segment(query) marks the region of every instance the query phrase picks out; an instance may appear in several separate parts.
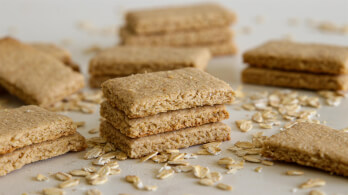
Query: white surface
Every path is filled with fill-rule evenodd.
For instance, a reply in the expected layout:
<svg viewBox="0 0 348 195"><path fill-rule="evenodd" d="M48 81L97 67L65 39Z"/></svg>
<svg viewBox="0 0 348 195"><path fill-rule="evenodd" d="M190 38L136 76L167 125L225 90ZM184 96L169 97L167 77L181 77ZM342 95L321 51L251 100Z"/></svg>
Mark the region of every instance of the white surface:
<svg viewBox="0 0 348 195"><path fill-rule="evenodd" d="M61 44L62 39L71 39L72 43L67 47L72 53L74 58L83 68L83 72L86 73L88 60L91 56L83 54L83 50L93 44L97 44L104 47L114 45L117 41L116 36L102 36L85 32L76 27L77 21L89 21L100 27L118 25L122 24L122 15L124 11L131 8L150 7L154 5L164 5L188 3L188 0L170 1L135 1L81 0L59 1L31 0L14 0L8 1L0 0L0 36L11 35L25 41L47 41ZM230 184L234 187L233 192L224 192L213 187L200 186L191 174L178 174L166 180L155 180L155 175L160 166L151 162L140 163L136 160L119 161L122 173L116 176L111 176L108 183L97 187L86 185L85 180L77 187L66 190L69 194L85 194L86 189L97 188L105 194L129 193L134 194L212 194L308 194L309 190L299 190L295 193L290 191L309 178L324 178L327 182L327 186L319 188L329 194L348 194L347 179L339 176L332 176L325 172L295 165L278 163L271 167L264 167L262 173L257 173L252 170L260 164L247 163L246 167L234 175L224 175L223 182ZM348 24L348 1L342 0L328 0L324 1L312 0L299 0L287 1L271 0L263 1L228 0L219 2L237 12L239 19L238 24L232 28L239 30L244 26L249 26L253 31L248 35L238 33L236 40L241 52L236 57L223 57L212 60L209 65L208 72L230 83L234 89L240 84L240 71L245 66L241 62L240 54L245 50L271 38L281 38L288 34L292 34L295 40L330 43L348 46L348 36L320 33L305 24L306 19L334 21L339 24ZM24 192L37 192L46 187L56 186L59 182L52 178L47 182L39 182L32 180L39 172L46 175L59 171L68 171L90 164L81 158L85 153L81 152L31 164L0 179L0 194L20 194ZM348 100L344 100L340 107L335 108L323 106L320 110L321 120L326 120L328 125L335 128L343 128L348 126L347 116ZM232 141L222 144L223 150L239 140L249 140L252 134L261 130L255 129L247 133L242 133L238 131L233 122L238 119L244 119L251 114L245 111L236 111L229 107L230 119L225 121L232 129ZM159 186L158 192L144 192L136 190L133 186L124 181L124 177L130 174L139 175L145 184L155 184ZM99 125L99 115L97 111L94 115L88 115L76 113L66 113L76 121L87 121L87 126L78 130L84 135L90 137L86 131ZM223 168L216 165L216 160L224 156L234 156L231 152L224 150L220 156L201 156L196 160L192 160L190 164L199 164L209 166L211 170L225 172ZM305 171L305 176L292 177L284 175L284 172L291 169L296 169ZM276 88L244 85L245 91L254 91L272 90ZM288 18L296 18L301 22L296 26L288 26ZM258 25L254 18L259 15L264 17L264 23ZM200 147L192 147L183 151L196 152ZM268 135L280 130L275 128L271 130L264 130ZM314 94L311 92L302 92L300 93Z"/></svg>

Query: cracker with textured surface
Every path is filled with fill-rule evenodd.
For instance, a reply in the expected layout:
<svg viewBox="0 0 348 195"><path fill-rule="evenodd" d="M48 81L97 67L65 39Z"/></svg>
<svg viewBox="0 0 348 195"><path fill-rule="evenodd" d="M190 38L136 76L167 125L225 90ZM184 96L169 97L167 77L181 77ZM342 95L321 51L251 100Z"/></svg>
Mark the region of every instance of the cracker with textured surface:
<svg viewBox="0 0 348 195"><path fill-rule="evenodd" d="M112 79L105 82L102 85L104 96L112 106L117 108L125 113L130 118L139 118L173 110L177 110L191 108L201 106L231 103L234 99L234 92L228 84L221 80L207 73L195 68L185 68L176 70L134 75L126 77Z"/></svg>
<svg viewBox="0 0 348 195"><path fill-rule="evenodd" d="M33 105L29 106L23 106L19 108L11 109L4 109L0 111L0 154L9 153L16 149L33 144L56 139L60 137L76 133L76 127L73 122L70 118L63 115L48 111L44 109Z"/></svg>
<svg viewBox="0 0 348 195"><path fill-rule="evenodd" d="M39 51L12 38L5 38L0 40L0 84L10 93L18 97L28 104L34 104L42 106L48 106L56 102L81 89L84 85L84 81L83 76L65 65L55 58L49 55Z"/></svg>
<svg viewBox="0 0 348 195"><path fill-rule="evenodd" d="M339 46L320 44L298 43L287 41L270 41L258 47L248 51L243 54L243 60L251 66L256 67L260 67L274 69L298 71L316 73L339 74L343 74L348 73L348 48Z"/></svg>
<svg viewBox="0 0 348 195"><path fill-rule="evenodd" d="M186 148L190 146L212 142L219 141L225 141L230 140L230 128L226 125L220 122L216 123L212 123L196 127L188 128L144 137L132 139L122 134L119 130L114 128L111 124L106 121L102 121L100 128L100 133L102 137L103 137L127 154L131 158L138 158L146 155L153 152L159 152L164 151L168 149L173 149Z"/></svg>
<svg viewBox="0 0 348 195"><path fill-rule="evenodd" d="M126 20L127 24L135 33L140 34L145 34L169 32L181 31L190 30L195 30L204 28L221 27L228 26L236 21L236 15L232 12L224 8L217 4L209 3L200 4L185 6L168 7L152 9L129 11L126 15Z"/></svg>
<svg viewBox="0 0 348 195"><path fill-rule="evenodd" d="M210 53L211 51L212 56L219 56L232 55L237 53L238 51L238 49L234 42L228 41L226 42L216 43L201 45L194 46L196 47L200 47L209 49Z"/></svg>
<svg viewBox="0 0 348 195"><path fill-rule="evenodd" d="M100 111L100 115L116 128L120 130L121 133L129 137L133 138L142 137L146 136L190 127L194 127L209 123L221 121L225 119L228 119L229 115L224 105L207 106L199 107L188 109L172 111L167 112L158 114L157 115L134 119L130 119L121 111L116 108L112 107L106 100L101 105Z"/></svg>
<svg viewBox="0 0 348 195"><path fill-rule="evenodd" d="M100 52L96 56L90 60L89 69L89 73L94 76L101 75L128 75L140 73L152 72L170 70L188 67L195 67L204 70L206 67L211 57L210 53L207 49L199 48L180 48L158 47L127 46L117 46L119 47L110 48Z"/></svg>
<svg viewBox="0 0 348 195"><path fill-rule="evenodd" d="M38 161L47 159L64 154L70 151L80 151L85 149L86 145L84 137L78 133L66 136L57 139L31 145L18 149L10 153L6 154L0 155L0 176L3 176L7 174L12 171L22 168L24 165Z"/></svg>
<svg viewBox="0 0 348 195"><path fill-rule="evenodd" d="M348 75L329 75L306 73L296 72L292 72L276 70L250 67L243 70L242 75L242 81L245 83L274 86L295 88L299 88L315 90L344 90L344 91L348 90Z"/></svg>
<svg viewBox="0 0 348 195"><path fill-rule="evenodd" d="M59 60L74 70L79 72L79 66L73 62L71 58L71 54L66 50L54 44L50 43L31 43L30 46L40 51L48 54L51 55Z"/></svg>
<svg viewBox="0 0 348 195"><path fill-rule="evenodd" d="M144 35L138 35L129 30L127 27L122 27L119 32L122 42L122 44L127 45L137 45L160 46L192 46L206 44L214 43L218 43L232 40L233 34L232 30L228 27L214 28L201 29L193 31L187 31L171 33L167 33Z"/></svg>
<svg viewBox="0 0 348 195"><path fill-rule="evenodd" d="M298 164L317 168L341 175L348 176L348 134L344 132L336 130L326 126L312 123L299 123L285 130L266 139L263 144L263 150L262 152L264 156L279 160L298 163Z"/></svg>

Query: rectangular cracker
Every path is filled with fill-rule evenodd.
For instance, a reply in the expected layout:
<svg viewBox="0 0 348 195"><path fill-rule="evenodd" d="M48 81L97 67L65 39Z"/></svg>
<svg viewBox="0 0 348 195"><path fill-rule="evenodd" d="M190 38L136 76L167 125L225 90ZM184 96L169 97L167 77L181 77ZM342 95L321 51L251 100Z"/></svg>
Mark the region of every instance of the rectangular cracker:
<svg viewBox="0 0 348 195"><path fill-rule="evenodd" d="M4 109L0 110L0 154L9 153L16 149L33 144L56 139L60 137L76 133L76 127L73 122L69 117L63 115L48 111L44 109L33 105L29 106L23 106L19 108L11 109Z"/></svg>
<svg viewBox="0 0 348 195"><path fill-rule="evenodd" d="M211 57L210 52L206 49L199 48L193 49L184 48L154 47L130 46L117 46L119 47L110 48L100 52L96 56L90 60L89 69L89 73L94 76L109 75L128 75L140 73L152 72L177 69L187 67L195 67L204 70L206 67Z"/></svg>
<svg viewBox="0 0 348 195"><path fill-rule="evenodd" d="M112 107L106 100L101 105L100 111L100 115L116 128L120 130L121 133L129 137L134 138L142 137L155 134L167 132L190 127L194 127L209 123L221 121L229 118L229 113L224 105L206 106L180 110L166 112L155 115L142 118L133 119L129 119L124 113L116 108Z"/></svg>
<svg viewBox="0 0 348 195"><path fill-rule="evenodd" d="M0 40L0 85L6 89L10 93L16 96L28 104L33 104L43 106L48 106L58 101L59 101L84 87L84 79L82 74L75 72L55 58L37 50L12 38L4 38Z"/></svg>
<svg viewBox="0 0 348 195"><path fill-rule="evenodd" d="M121 40L123 45L137 45L160 46L193 46L205 44L226 42L232 40L233 34L232 30L228 27L215 28L211 28L201 29L193 31L187 31L171 33L167 33L144 35L138 35L134 33L126 27L122 27L120 30L120 34Z"/></svg>
<svg viewBox="0 0 348 195"><path fill-rule="evenodd" d="M51 55L59 60L63 63L71 68L76 71L79 72L80 70L78 65L72 61L71 56L71 54L66 50L54 44L48 43L31 43L30 46L40 51L48 54Z"/></svg>
<svg viewBox="0 0 348 195"><path fill-rule="evenodd" d="M159 152L164 151L168 149L175 149L186 148L190 146L212 142L219 141L225 141L230 140L230 128L226 125L220 122L216 123L211 123L196 127L188 128L144 137L132 139L122 134L118 129L114 128L111 124L106 121L102 121L100 128L100 133L102 138L103 136L107 141L112 143L118 148L127 154L131 158L138 158L147 154L158 151Z"/></svg>
<svg viewBox="0 0 348 195"><path fill-rule="evenodd" d="M245 83L263 85L277 86L282 87L299 88L315 90L341 90L345 91L348 90L348 75L332 75L316 74L296 72L291 72L276 70L250 67L243 70L242 75L242 81Z"/></svg>
<svg viewBox="0 0 348 195"><path fill-rule="evenodd" d="M244 53L243 58L244 62L249 64L250 66L274 69L308 72L315 73L338 74L344 74L348 73L348 47L343 47L331 45L319 44L299 43L287 41L270 41L258 47L250 50Z"/></svg>
<svg viewBox="0 0 348 195"><path fill-rule="evenodd" d="M293 162L301 165L313 167L348 177L348 133L341 131L335 130L329 127L322 125L310 123L299 123L285 130L266 139L263 144L263 155L274 159L289 162Z"/></svg>
<svg viewBox="0 0 348 195"><path fill-rule="evenodd" d="M43 142L27 146L23 148L18 149L10 153L6 154L0 155L0 176L4 176L13 171L22 168L24 165L38 161L47 159L61 155L66 153L70 151L81 151L85 149L86 145L84 137L78 133L74 133L74 134L58 138L58 139Z"/></svg>
<svg viewBox="0 0 348 195"><path fill-rule="evenodd" d="M217 4L211 3L201 3L203 4L198 4L186 6L168 7L152 9L129 11L126 15L126 21L129 28L133 30L137 34L146 34L157 33L170 32L190 30L195 30L204 28L221 27L228 26L232 23L236 21L236 15L232 12L224 8Z"/></svg>
<svg viewBox="0 0 348 195"><path fill-rule="evenodd" d="M231 87L223 81L207 73L195 68L186 68L170 71L166 71L151 73L134 75L126 77L112 79L105 82L102 85L104 96L112 106L121 110L130 118L137 118L149 116L168 111L191 108L201 106L231 103L234 99L234 93Z"/></svg>

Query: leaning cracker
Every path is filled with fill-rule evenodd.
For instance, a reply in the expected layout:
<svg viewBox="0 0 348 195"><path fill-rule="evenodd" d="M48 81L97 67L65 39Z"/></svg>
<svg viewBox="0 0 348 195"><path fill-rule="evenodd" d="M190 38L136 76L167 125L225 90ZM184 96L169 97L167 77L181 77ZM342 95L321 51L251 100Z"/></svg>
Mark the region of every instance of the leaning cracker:
<svg viewBox="0 0 348 195"><path fill-rule="evenodd" d="M121 111L116 108L112 107L106 100L101 105L100 111L100 115L112 124L115 128L119 129L121 133L129 137L133 138L142 137L155 134L181 129L183 128L199 126L204 124L221 121L221 120L228 119L229 115L224 105L206 106L188 109L173 111L157 114L157 115L134 119L130 119Z"/></svg>
<svg viewBox="0 0 348 195"><path fill-rule="evenodd" d="M318 73L335 74L344 74L348 73L348 48L339 46L320 44L299 43L287 41L270 41L258 47L245 52L243 56L244 62L249 64L249 66L273 69Z"/></svg>
<svg viewBox="0 0 348 195"><path fill-rule="evenodd" d="M71 54L66 50L54 44L50 43L31 43L30 46L35 48L36 49L53 56L74 70L79 72L80 70L79 66L73 62L71 58Z"/></svg>
<svg viewBox="0 0 348 195"><path fill-rule="evenodd" d="M16 149L33 144L56 139L60 137L65 136L76 133L76 127L72 120L68 117L52 112L46 110L37 106L31 105L29 106L23 106L19 108L13 109L4 109L0 111L0 154L3 154L11 152Z"/></svg>
<svg viewBox="0 0 348 195"><path fill-rule="evenodd" d="M205 28L219 27L228 26L236 20L236 15L228 10L216 4L210 3L206 3L202 4L199 4L187 6L167 7L165 8L149 9L145 10L129 11L126 15L126 20L127 24L132 31L138 34L147 34L169 32L181 31L186 30L193 30Z"/></svg>
<svg viewBox="0 0 348 195"><path fill-rule="evenodd" d="M201 106L231 103L234 99L234 93L232 89L228 84L221 80L216 78L209 74L195 68L186 68L177 70L157 72L153 73L141 74L120 78L111 79L102 84L103 94L111 105L121 110L130 118L137 118L154 115L163 112L174 110L184 109Z"/></svg>
<svg viewBox="0 0 348 195"><path fill-rule="evenodd" d="M275 159L290 162L294 162L303 165L317 168L344 176L348 176L348 134L331 128L326 126L312 123L299 123L285 130L266 139L263 144L263 156Z"/></svg>
<svg viewBox="0 0 348 195"><path fill-rule="evenodd" d="M86 146L84 137L79 134L80 133L76 133L71 135L66 136L53 140L35 144L27 146L23 148L18 149L13 152L6 154L0 155L0 176L3 176L14 170L22 168L25 165L34 162L50 158L64 154L70 151L79 151L84 150Z"/></svg>
<svg viewBox="0 0 348 195"><path fill-rule="evenodd" d="M55 58L37 50L12 38L4 38L0 40L0 84L10 93L18 97L28 104L33 104L43 106L48 106L81 89L84 85L84 80L82 75L76 72L75 72Z"/></svg>
<svg viewBox="0 0 348 195"><path fill-rule="evenodd" d="M344 90L342 91L348 90L348 75L330 75L316 74L296 72L291 72L276 70L250 67L243 70L242 75L242 79L244 83L256 84L261 85L267 85L283 87L298 88L308 89L315 90Z"/></svg>
<svg viewBox="0 0 348 195"><path fill-rule="evenodd" d="M211 57L210 53L207 49L199 48L179 48L159 47L125 46L118 46L112 48L106 49L98 53L95 57L91 59L89 66L89 73L94 76L114 75L115 76L125 76L133 74L169 70L171 70L188 67L194 67L203 70L205 69Z"/></svg>
<svg viewBox="0 0 348 195"><path fill-rule="evenodd" d="M133 32L127 27L122 27L119 32L123 45L136 45L159 46L193 46L205 44L218 43L229 41L231 41L234 35L230 28L228 27L212 28L208 28L191 31L185 31L173 33L167 33L143 35L138 35Z"/></svg>
<svg viewBox="0 0 348 195"><path fill-rule="evenodd" d="M216 123L212 123L196 127L188 128L170 132L168 132L150 136L132 139L122 134L119 130L115 128L109 123L106 121L101 122L100 131L102 137L103 137L127 154L131 158L138 158L144 156L153 152L159 152L171 149L187 148L188 147L194 145L217 141L225 141L230 140L230 128L226 125L220 122Z"/></svg>

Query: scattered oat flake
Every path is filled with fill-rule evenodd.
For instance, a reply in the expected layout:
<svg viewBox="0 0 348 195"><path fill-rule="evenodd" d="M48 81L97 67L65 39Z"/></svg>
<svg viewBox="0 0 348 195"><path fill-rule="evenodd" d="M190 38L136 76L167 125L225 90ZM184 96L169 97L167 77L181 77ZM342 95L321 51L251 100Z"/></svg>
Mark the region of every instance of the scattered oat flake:
<svg viewBox="0 0 348 195"><path fill-rule="evenodd" d="M127 158L127 156L124 152L120 151L116 151L116 156L115 156L117 160L126 160Z"/></svg>
<svg viewBox="0 0 348 195"><path fill-rule="evenodd" d="M308 180L304 183L299 186L299 188L304 189L310 188L323 186L326 185L326 181L322 179L318 178L314 179L310 179Z"/></svg>
<svg viewBox="0 0 348 195"><path fill-rule="evenodd" d="M171 165L181 165L186 166L190 164L186 161L184 160L177 160L175 161L168 161L168 164Z"/></svg>
<svg viewBox="0 0 348 195"><path fill-rule="evenodd" d="M69 172L72 176L82 176L82 177L86 176L90 174L91 173L83 170L80 170L76 169L78 170L73 170Z"/></svg>
<svg viewBox="0 0 348 195"><path fill-rule="evenodd" d="M99 190L95 189L91 189L87 191L87 195L102 195L102 194Z"/></svg>
<svg viewBox="0 0 348 195"><path fill-rule="evenodd" d="M170 161L174 161L184 158L185 154L186 153L171 153L169 159Z"/></svg>
<svg viewBox="0 0 348 195"><path fill-rule="evenodd" d="M158 188L158 186L154 185L148 185L144 186L144 189L148 191L156 191Z"/></svg>
<svg viewBox="0 0 348 195"><path fill-rule="evenodd" d="M199 182L201 185L209 186L213 186L214 185L214 181L211 179L206 178L204 179L200 179Z"/></svg>
<svg viewBox="0 0 348 195"><path fill-rule="evenodd" d="M218 160L218 162L219 165L226 165L233 164L235 162L233 158L229 157L225 157Z"/></svg>
<svg viewBox="0 0 348 195"><path fill-rule="evenodd" d="M256 163L260 163L261 161L258 157L252 156L243 156L243 159L246 161Z"/></svg>
<svg viewBox="0 0 348 195"><path fill-rule="evenodd" d="M101 155L103 151L101 147L100 146L96 146L94 147L85 153L85 154L84 158L86 159L90 159L97 158Z"/></svg>
<svg viewBox="0 0 348 195"><path fill-rule="evenodd" d="M195 176L198 178L202 178L200 179L207 177L209 173L210 172L208 167L204 167L200 165L194 165L196 166L192 166L193 168L194 177Z"/></svg>
<svg viewBox="0 0 348 195"><path fill-rule="evenodd" d="M160 179L165 179L173 175L174 174L174 170L172 169L166 169L168 170L164 170L159 173L156 177Z"/></svg>
<svg viewBox="0 0 348 195"><path fill-rule="evenodd" d="M236 123L237 127L243 132L246 132L252 129L253 125L252 127L252 122L248 120L237 120Z"/></svg>
<svg viewBox="0 0 348 195"><path fill-rule="evenodd" d="M229 184L220 183L216 185L216 187L222 190L231 191L232 191L233 187L232 189L232 186L228 185Z"/></svg>
<svg viewBox="0 0 348 195"><path fill-rule="evenodd" d="M286 172L286 175L295 176L299 176L304 174L304 172L302 171L294 170L290 170Z"/></svg>
<svg viewBox="0 0 348 195"><path fill-rule="evenodd" d="M99 129L95 128L91 129L87 132L90 134L95 134L99 132Z"/></svg>
<svg viewBox="0 0 348 195"><path fill-rule="evenodd" d="M55 174L55 178L61 181L66 181L72 178L73 177L69 174L63 172L59 172Z"/></svg>
<svg viewBox="0 0 348 195"><path fill-rule="evenodd" d="M203 144L202 147L206 149L207 148L214 147L218 147L223 143L221 142L210 142L212 143Z"/></svg>
<svg viewBox="0 0 348 195"><path fill-rule="evenodd" d="M246 110L251 111L255 110L255 106L251 104L244 104L243 103L242 108Z"/></svg>
<svg viewBox="0 0 348 195"><path fill-rule="evenodd" d="M144 162L152 158L158 154L158 152L154 152L152 153L151 153L145 156L140 159L140 162Z"/></svg>
<svg viewBox="0 0 348 195"><path fill-rule="evenodd" d="M263 160L262 159L261 164L268 166L272 166L275 164L271 161L265 160Z"/></svg>
<svg viewBox="0 0 348 195"><path fill-rule="evenodd" d="M221 152L221 148L217 147L209 147L207 148L206 149L206 150L209 154L214 155L219 155Z"/></svg>
<svg viewBox="0 0 348 195"><path fill-rule="evenodd" d="M221 180L222 178L222 174L219 172L210 172L207 177L208 178L213 180L213 182L217 182Z"/></svg>
<svg viewBox="0 0 348 195"><path fill-rule="evenodd" d="M36 177L36 180L39 181L47 181L48 180L48 176L47 178L46 176L42 174L38 174Z"/></svg>
<svg viewBox="0 0 348 195"><path fill-rule="evenodd" d="M263 118L261 113L260 112L256 112L252 117L252 120L255 122L259 123L263 122Z"/></svg>
<svg viewBox="0 0 348 195"><path fill-rule="evenodd" d="M257 167L253 170L256 172L261 173L262 171L262 167Z"/></svg>
<svg viewBox="0 0 348 195"><path fill-rule="evenodd" d="M85 126L85 122L83 121L77 121L79 122L74 122L74 123L77 127L77 128Z"/></svg>
<svg viewBox="0 0 348 195"><path fill-rule="evenodd" d="M80 179L71 179L67 180L59 184L60 189L61 188L64 188L73 187L78 185L80 181Z"/></svg>
<svg viewBox="0 0 348 195"><path fill-rule="evenodd" d="M259 126L260 128L265 129L272 129L272 124L268 123L260 123Z"/></svg>
<svg viewBox="0 0 348 195"><path fill-rule="evenodd" d="M292 121L294 122L289 122L284 125L284 127L285 129L290 128L296 124L297 124L297 121Z"/></svg>
<svg viewBox="0 0 348 195"><path fill-rule="evenodd" d="M140 182L140 178L138 176L134 175L127 175L125 178L127 182L132 183L136 183Z"/></svg>
<svg viewBox="0 0 348 195"><path fill-rule="evenodd" d="M247 149L254 148L254 146L251 142L243 141L239 141L234 144L234 145L239 148Z"/></svg>
<svg viewBox="0 0 348 195"><path fill-rule="evenodd" d="M100 185L106 183L108 181L107 177L97 177L93 179L91 179L87 182L91 185Z"/></svg>
<svg viewBox="0 0 348 195"><path fill-rule="evenodd" d="M327 195L323 192L318 190L312 190L312 192L311 190L309 194L312 195Z"/></svg>
<svg viewBox="0 0 348 195"><path fill-rule="evenodd" d="M169 153L169 154L173 153L177 153L181 152L177 149L169 149L165 151L167 152L165 153Z"/></svg>
<svg viewBox="0 0 348 195"><path fill-rule="evenodd" d="M108 174L111 175L117 175L121 173L121 169L111 169L110 173Z"/></svg>
<svg viewBox="0 0 348 195"><path fill-rule="evenodd" d="M43 194L46 195L64 195L65 193L62 189L56 188L45 188L47 189L43 189Z"/></svg>
<svg viewBox="0 0 348 195"><path fill-rule="evenodd" d="M206 149L202 149L198 151L194 154L201 155L210 155L210 154Z"/></svg>

